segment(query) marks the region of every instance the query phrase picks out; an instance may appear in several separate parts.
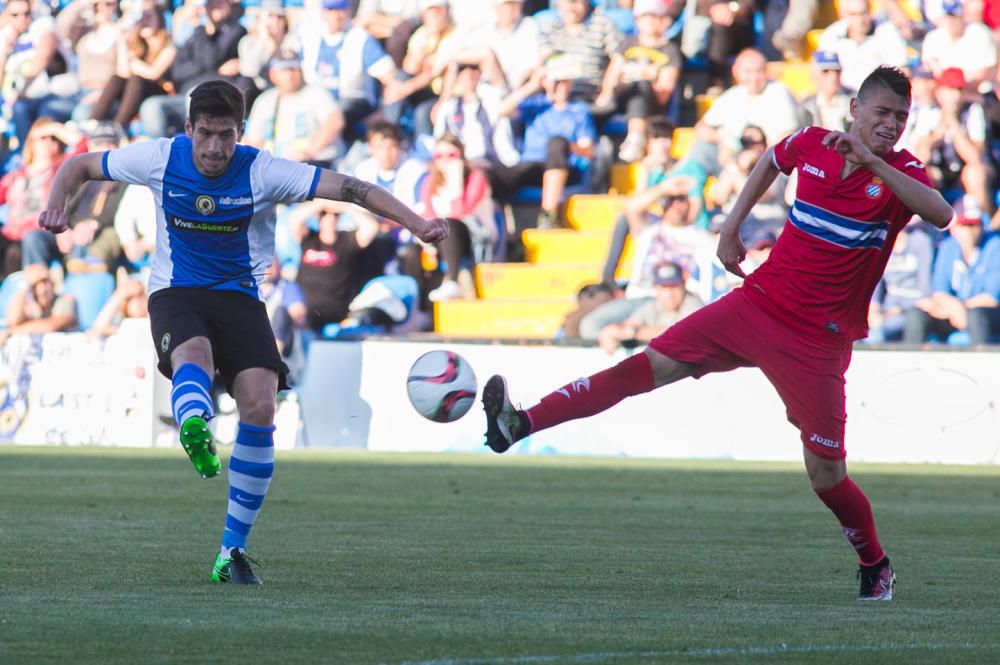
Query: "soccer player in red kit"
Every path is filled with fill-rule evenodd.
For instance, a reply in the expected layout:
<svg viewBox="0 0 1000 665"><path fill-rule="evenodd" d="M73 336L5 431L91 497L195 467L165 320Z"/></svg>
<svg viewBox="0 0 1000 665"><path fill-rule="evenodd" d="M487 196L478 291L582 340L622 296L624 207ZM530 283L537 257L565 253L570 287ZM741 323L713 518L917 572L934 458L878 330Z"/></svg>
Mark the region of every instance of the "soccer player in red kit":
<svg viewBox="0 0 1000 665"><path fill-rule="evenodd" d="M850 361L853 341L865 337L869 302L899 232L915 213L941 229L949 225L954 211L930 185L922 164L907 151L893 149L906 123L910 101L910 83L903 71L881 66L866 78L850 106L853 123L848 133L812 127L795 132L768 150L753 170L722 230L716 254L727 269L743 277L740 265L746 253L738 232L747 214L780 173L798 172L796 199L784 229L767 261L745 279L744 285L672 326L641 352L600 373L573 382L543 397L539 404L523 412L512 407L504 377L492 376L484 387L483 403L487 419L486 444L499 454L525 436L569 420L590 416L605 410L624 399L679 380L742 367L759 367L783 399L788 419L800 429L806 468L813 490L837 518L860 560L860 600L891 600L895 575L879 541L869 501L846 473L844 435L846 417L844 375Z"/></svg>

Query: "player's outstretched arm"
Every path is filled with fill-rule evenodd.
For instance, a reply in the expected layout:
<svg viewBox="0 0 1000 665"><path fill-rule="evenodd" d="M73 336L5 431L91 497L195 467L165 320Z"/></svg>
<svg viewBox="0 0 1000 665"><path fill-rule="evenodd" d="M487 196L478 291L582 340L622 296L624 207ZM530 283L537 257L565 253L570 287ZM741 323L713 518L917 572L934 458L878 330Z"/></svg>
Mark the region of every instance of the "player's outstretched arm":
<svg viewBox="0 0 1000 665"><path fill-rule="evenodd" d="M771 186L780 172L774 162L772 146L761 156L751 172L721 230L717 252L718 258L727 270L741 277L745 275L739 264L746 258L746 250L739 236L740 228L754 206Z"/></svg>
<svg viewBox="0 0 1000 665"><path fill-rule="evenodd" d="M374 214L396 222L425 242L436 242L448 237L448 224L442 219L424 220L401 201L384 189L369 182L324 169L321 173L314 197L342 201L355 204L366 209Z"/></svg>
<svg viewBox="0 0 1000 665"><path fill-rule="evenodd" d="M39 216L39 226L54 233L61 233L68 228L65 212L66 205L70 197L89 180L106 180L102 165L103 152L93 152L78 155L67 160L59 169L51 187L47 204Z"/></svg>
<svg viewBox="0 0 1000 665"><path fill-rule="evenodd" d="M858 137L850 133L838 132L831 132L823 138L823 144L841 153L845 159L865 167L881 179L911 211L938 228L946 228L954 216L954 212L939 192L898 170L870 151Z"/></svg>

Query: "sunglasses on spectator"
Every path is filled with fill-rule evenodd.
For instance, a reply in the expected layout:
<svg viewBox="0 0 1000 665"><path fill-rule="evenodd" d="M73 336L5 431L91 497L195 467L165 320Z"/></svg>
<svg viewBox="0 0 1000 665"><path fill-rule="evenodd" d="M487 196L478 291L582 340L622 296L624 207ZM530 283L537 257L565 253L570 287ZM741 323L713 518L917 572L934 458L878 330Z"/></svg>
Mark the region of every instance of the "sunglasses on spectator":
<svg viewBox="0 0 1000 665"><path fill-rule="evenodd" d="M462 153L457 150L443 150L441 151L436 151L432 154L434 159L449 158L462 158Z"/></svg>
<svg viewBox="0 0 1000 665"><path fill-rule="evenodd" d="M8 15L12 18L20 18L28 16L30 14L27 12L9 12Z"/></svg>
<svg viewBox="0 0 1000 665"><path fill-rule="evenodd" d="M758 145L765 145L765 140L755 137L745 136L740 137L740 143L743 148L747 148Z"/></svg>
<svg viewBox="0 0 1000 665"><path fill-rule="evenodd" d="M100 0L94 3L94 7L102 7L113 8L117 6L117 2L113 1Z"/></svg>

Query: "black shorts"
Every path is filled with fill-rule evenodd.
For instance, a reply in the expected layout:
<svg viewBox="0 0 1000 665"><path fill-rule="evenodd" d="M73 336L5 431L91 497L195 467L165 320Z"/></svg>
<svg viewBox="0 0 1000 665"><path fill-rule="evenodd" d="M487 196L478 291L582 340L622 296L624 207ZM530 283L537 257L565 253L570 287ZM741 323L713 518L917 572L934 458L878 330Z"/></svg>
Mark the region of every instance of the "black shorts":
<svg viewBox="0 0 1000 665"><path fill-rule="evenodd" d="M288 369L280 357L264 303L240 292L197 288L168 288L154 292L149 299L149 313L153 339L158 357L158 370L168 378L172 378L171 354L176 347L194 337L203 336L210 340L215 365L230 394L235 377L243 370L254 368L268 368L278 372L279 390L288 389L287 379Z"/></svg>

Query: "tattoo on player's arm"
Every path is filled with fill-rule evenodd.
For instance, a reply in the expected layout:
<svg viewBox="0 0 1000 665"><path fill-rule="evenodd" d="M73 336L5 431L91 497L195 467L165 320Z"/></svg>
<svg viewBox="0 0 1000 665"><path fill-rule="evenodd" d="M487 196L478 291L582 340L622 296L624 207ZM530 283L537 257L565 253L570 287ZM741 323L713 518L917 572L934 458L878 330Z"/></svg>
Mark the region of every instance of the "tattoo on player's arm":
<svg viewBox="0 0 1000 665"><path fill-rule="evenodd" d="M344 178L341 189L341 197L343 201L357 204L361 206L365 205L368 195L374 188L373 184L367 182L353 177L348 176Z"/></svg>

